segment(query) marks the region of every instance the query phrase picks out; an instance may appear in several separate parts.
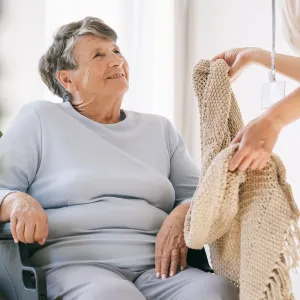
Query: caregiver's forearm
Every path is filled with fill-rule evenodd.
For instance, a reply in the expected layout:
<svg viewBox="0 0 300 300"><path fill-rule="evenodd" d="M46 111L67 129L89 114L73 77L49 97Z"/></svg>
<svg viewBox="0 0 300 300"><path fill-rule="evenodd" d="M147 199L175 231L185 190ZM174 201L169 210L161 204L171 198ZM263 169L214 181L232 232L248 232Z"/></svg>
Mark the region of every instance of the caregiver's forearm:
<svg viewBox="0 0 300 300"><path fill-rule="evenodd" d="M275 104L266 112L266 116L280 123L282 127L283 127L295 121L300 118L300 87L287 96L282 100Z"/></svg>
<svg viewBox="0 0 300 300"><path fill-rule="evenodd" d="M282 74L290 78L299 82L300 82L300 57L284 55L282 54L276 54L275 58L276 70L277 72ZM268 51L262 49L256 48L254 48L250 55L251 56L250 58L252 62L260 65L265 67L269 69L271 69L271 53Z"/></svg>

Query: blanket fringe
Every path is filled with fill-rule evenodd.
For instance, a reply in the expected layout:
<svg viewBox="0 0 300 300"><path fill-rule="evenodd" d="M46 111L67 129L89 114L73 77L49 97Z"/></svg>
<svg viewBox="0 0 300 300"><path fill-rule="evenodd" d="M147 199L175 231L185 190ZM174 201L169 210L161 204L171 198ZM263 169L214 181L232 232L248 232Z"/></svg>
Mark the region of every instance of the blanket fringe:
<svg viewBox="0 0 300 300"><path fill-rule="evenodd" d="M284 244L282 253L280 253L280 257L272 271L269 281L266 286L263 298L260 300L295 300L292 291L292 287L290 277L290 271L296 272L299 266L300 256L300 226L297 220L294 219L291 223L291 225L286 234L284 240Z"/></svg>

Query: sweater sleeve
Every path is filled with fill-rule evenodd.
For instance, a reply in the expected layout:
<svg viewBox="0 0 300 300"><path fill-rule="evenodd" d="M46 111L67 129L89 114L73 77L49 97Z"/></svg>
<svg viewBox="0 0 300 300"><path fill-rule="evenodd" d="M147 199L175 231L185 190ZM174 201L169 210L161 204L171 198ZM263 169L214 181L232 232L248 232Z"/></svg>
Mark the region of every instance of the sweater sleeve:
<svg viewBox="0 0 300 300"><path fill-rule="evenodd" d="M9 194L17 191L22 192L26 192L28 188L34 180L34 179L39 167L41 159L41 127L39 117L33 105L28 104L22 108L7 131L3 135L0 140L0 205L5 197Z"/></svg>
<svg viewBox="0 0 300 300"><path fill-rule="evenodd" d="M196 190L199 180L200 172L195 163L191 157L187 147L183 139L175 130L172 124L168 120L169 150L170 148L170 171L169 178L175 190L175 207L180 204L190 202Z"/></svg>

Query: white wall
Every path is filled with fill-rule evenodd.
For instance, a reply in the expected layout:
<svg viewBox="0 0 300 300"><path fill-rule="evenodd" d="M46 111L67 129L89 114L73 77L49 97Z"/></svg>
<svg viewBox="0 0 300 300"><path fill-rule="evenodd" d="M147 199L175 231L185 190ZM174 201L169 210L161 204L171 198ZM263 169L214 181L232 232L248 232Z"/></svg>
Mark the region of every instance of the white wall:
<svg viewBox="0 0 300 300"><path fill-rule="evenodd" d="M234 47L255 46L270 49L271 43L271 0L266 1L256 0L247 1L233 0L222 1L220 0L192 0L193 4L190 11L190 24L194 24L192 30L195 34L191 33L190 38L196 40L193 49L190 49L190 66L200 59L209 58L223 51ZM267 71L258 67L250 67L242 76L234 86L235 93L240 104L245 123L256 117L262 112L260 104L261 89L262 83L268 81ZM282 133L275 150L283 160L286 166L288 178L293 187L295 198L300 207L300 178L299 174L300 166L300 141L299 137L300 127L299 121L287 127ZM280 24L281 20L278 15L278 26L277 51L288 54L292 54L292 52L284 41L281 32ZM296 299L300 299L300 276L294 276L294 281L295 295ZM200 141L196 130L193 139L195 144L190 143L191 149L195 149ZM290 92L298 85L287 79L287 91ZM194 152L194 157L198 157L199 149ZM187 119L187 125L186 132L191 128ZM195 115L192 122L197 122L197 118Z"/></svg>
<svg viewBox="0 0 300 300"><path fill-rule="evenodd" d="M34 0L1 0L0 5L0 78L0 99L1 123L0 121L1 130L5 129L11 121L13 117L21 106L29 101L43 98L43 84L39 78L38 69L38 60L42 53L45 38L44 31L44 1Z"/></svg>

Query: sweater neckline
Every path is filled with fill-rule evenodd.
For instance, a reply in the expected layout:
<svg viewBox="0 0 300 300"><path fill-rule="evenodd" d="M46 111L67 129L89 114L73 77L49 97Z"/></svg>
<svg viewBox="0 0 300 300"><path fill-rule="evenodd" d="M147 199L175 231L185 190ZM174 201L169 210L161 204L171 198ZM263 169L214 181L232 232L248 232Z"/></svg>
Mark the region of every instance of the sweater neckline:
<svg viewBox="0 0 300 300"><path fill-rule="evenodd" d="M130 111L122 109L121 109L120 113L121 119L119 122L110 124L100 123L89 118L85 116L80 113L74 108L70 102L63 102L62 105L67 108L68 111L76 118L80 118L83 122L92 124L93 126L97 126L103 128L116 129L120 129L125 128L130 124L131 118L132 117L130 113Z"/></svg>

